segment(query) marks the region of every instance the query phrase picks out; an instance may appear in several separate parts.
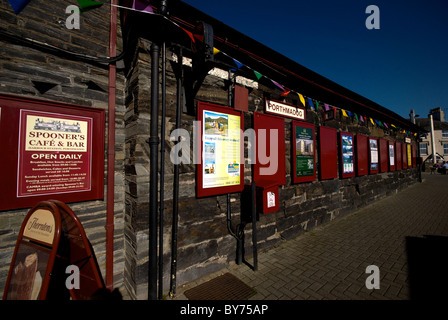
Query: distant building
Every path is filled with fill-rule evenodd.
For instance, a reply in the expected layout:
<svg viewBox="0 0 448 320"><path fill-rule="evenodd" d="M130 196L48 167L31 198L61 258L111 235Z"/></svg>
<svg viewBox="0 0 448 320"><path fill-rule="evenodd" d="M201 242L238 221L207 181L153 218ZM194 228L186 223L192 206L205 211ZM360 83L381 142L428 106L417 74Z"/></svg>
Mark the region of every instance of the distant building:
<svg viewBox="0 0 448 320"><path fill-rule="evenodd" d="M436 158L437 162L448 161L448 123L445 119L445 113L440 106L439 108L431 109L427 118L415 119L416 124L428 131L425 137L421 139L421 141L419 144L420 150L420 154L424 161L431 162L432 164L432 156L433 152L432 150L431 127L429 114L433 116L434 134L434 138Z"/></svg>

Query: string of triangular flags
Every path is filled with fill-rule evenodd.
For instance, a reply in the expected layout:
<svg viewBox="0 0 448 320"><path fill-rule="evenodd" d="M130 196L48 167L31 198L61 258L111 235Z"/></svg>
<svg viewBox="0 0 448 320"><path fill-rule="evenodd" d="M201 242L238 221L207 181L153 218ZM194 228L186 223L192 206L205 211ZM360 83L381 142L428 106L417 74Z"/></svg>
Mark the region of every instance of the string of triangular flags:
<svg viewBox="0 0 448 320"><path fill-rule="evenodd" d="M306 107L306 100L311 110L315 111L319 111L319 101L310 97L306 97L302 94L298 92L288 88L274 80L266 76L246 65L222 51L214 47L213 52L214 55L220 53L228 57L234 61L236 68L231 68L230 70L235 72L244 67L248 68L253 72L256 79L255 82L259 82L262 77L266 78L282 91L281 96L285 97L292 93L297 94L303 107ZM417 135L418 134L398 127L393 124L388 124L372 118L354 113L347 110L324 103L323 109L326 111L331 111L330 108L334 110L340 109L344 117L354 117L359 122L365 122L370 121L374 125L376 124L381 127L389 129L389 126L397 130L401 133ZM149 0L132 0L132 7L127 7L118 5L110 4L111 6L115 6L123 9L137 11L145 13L154 14ZM76 0L81 7L80 11L85 12L100 7L104 4L98 1L86 0ZM31 0L8 0L15 13L18 14L26 7ZM184 31L194 43L196 42L195 38L201 39L172 20L167 19L172 23Z"/></svg>
<svg viewBox="0 0 448 320"><path fill-rule="evenodd" d="M251 70L254 74L257 82L263 77L269 80L277 87L282 91L281 96L285 97L292 93L298 95L300 101L304 108L307 100L310 109L314 111L318 111L320 107L319 101L310 97L307 97L300 93L286 87L274 80L266 76L246 65L237 60L226 53L216 48L213 48L214 55L220 53L230 58L235 62L236 68L231 68L230 71L236 71L242 68L243 66ZM401 133L417 135L417 133L411 132L394 125L395 124L389 124L383 121L377 120L371 117L364 116L338 107L328 105L327 103L324 103L323 110L327 111L336 110L341 110L343 117L353 117L356 121L364 123L370 121L373 125L377 125L383 128L391 129L393 128L397 130Z"/></svg>

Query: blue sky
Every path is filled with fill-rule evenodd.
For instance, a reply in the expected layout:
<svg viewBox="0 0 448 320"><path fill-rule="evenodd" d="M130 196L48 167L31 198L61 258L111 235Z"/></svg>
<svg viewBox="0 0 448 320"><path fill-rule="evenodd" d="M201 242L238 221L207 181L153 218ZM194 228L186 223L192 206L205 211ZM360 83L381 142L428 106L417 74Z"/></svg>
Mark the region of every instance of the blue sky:
<svg viewBox="0 0 448 320"><path fill-rule="evenodd" d="M233 0L221 1L199 0L183 0L187 3L271 48L304 66L357 93L407 118L412 107L421 117L426 117L431 108L443 107L448 115L448 0L442 0L343 0L335 1L323 0L301 1ZM367 30L365 23L370 14L365 13L368 5L376 5L380 11L380 30Z"/></svg>

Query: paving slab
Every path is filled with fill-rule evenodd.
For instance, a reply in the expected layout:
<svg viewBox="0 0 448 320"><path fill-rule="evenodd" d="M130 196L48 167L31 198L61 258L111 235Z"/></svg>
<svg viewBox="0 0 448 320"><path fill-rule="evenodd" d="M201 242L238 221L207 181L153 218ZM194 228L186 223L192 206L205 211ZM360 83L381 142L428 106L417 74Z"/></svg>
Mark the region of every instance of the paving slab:
<svg viewBox="0 0 448 320"><path fill-rule="evenodd" d="M423 182L414 184L399 192L318 227L293 239L283 241L279 246L258 252L259 270L254 272L245 265L230 264L225 270L217 271L215 277L229 271L257 292L249 299L256 300L277 300L281 299L300 300L405 300L421 295L421 290L430 291L428 295L446 299L448 295L441 287L448 284L447 276L442 274L439 283L432 283L424 287L415 286L424 275L416 273L411 274L409 269L418 270L418 266L409 265L410 245L412 239L427 239L437 244L448 239L448 175L432 175L423 173ZM376 265L379 270L379 289L370 289L366 287L366 280L371 274L365 272L368 265ZM429 256L429 263L442 263L448 247L441 247L441 251ZM182 294L185 290L201 282L200 278L193 283L179 287L175 299L181 300L187 298ZM439 236L432 239L426 236Z"/></svg>

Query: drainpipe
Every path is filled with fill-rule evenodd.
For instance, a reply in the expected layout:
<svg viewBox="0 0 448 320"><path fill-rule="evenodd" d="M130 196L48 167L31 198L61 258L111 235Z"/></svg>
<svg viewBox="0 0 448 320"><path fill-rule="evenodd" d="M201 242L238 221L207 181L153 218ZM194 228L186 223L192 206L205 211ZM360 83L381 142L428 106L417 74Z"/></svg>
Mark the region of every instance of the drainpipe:
<svg viewBox="0 0 448 320"><path fill-rule="evenodd" d="M161 148L160 179L160 196L159 219L159 255L158 259L159 281L159 285L158 296L159 300L162 299L163 293L163 232L164 210L164 189L165 151L165 129L166 107L166 44L167 43L163 42L162 47L162 109L161 132L161 137L162 141L160 146Z"/></svg>
<svg viewBox="0 0 448 320"><path fill-rule="evenodd" d="M164 161L165 157L165 129L166 107L166 42L163 40L161 49L162 53L162 108L161 131L161 148L160 153L161 157L160 170L160 191L159 214L159 237L158 268L158 299L162 300L163 292L163 232L164 210L164 170L165 165ZM167 0L160 0L160 13L165 16L167 15ZM155 121L158 122L158 114ZM156 105L156 109L158 109L158 102ZM157 273L155 269L153 273ZM158 130L154 129L155 133ZM154 183L157 187L157 182ZM151 125L153 122L151 119ZM158 161L154 162L158 164ZM157 190L155 192L157 195Z"/></svg>
<svg viewBox="0 0 448 320"><path fill-rule="evenodd" d="M256 224L257 220L256 211L256 184L254 180L252 178L251 189L251 198L252 202L251 206L252 220L252 234L253 256L253 263L254 271L258 271L258 259L257 238L257 233Z"/></svg>
<svg viewBox="0 0 448 320"><path fill-rule="evenodd" d="M170 281L170 290L169 294L171 298L176 294L176 289L177 257L177 247L178 225L178 211L179 189L179 164L174 164L173 192L173 207L172 230L171 264ZM182 110L181 111L182 101L182 64L183 56L182 49L180 46L179 50L178 59L179 68L177 76L177 91L176 122L175 129L178 129L180 126ZM178 137L178 142L180 142L182 138Z"/></svg>
<svg viewBox="0 0 448 320"><path fill-rule="evenodd" d="M151 112L150 135L149 141L150 149L150 196L149 203L150 207L149 218L149 241L148 290L148 300L155 300L157 293L157 223L158 187L158 146L159 142L158 135L158 104L159 98L158 94L159 86L159 55L160 47L154 42L153 42L150 49L151 55Z"/></svg>
<svg viewBox="0 0 448 320"><path fill-rule="evenodd" d="M106 282L105 280L106 286L109 290L113 290L113 264L114 242L114 185L115 163L115 114L116 78L116 66L114 61L109 66L108 95L108 148L107 159L107 189L106 222ZM117 0L111 0L110 15L110 28L109 51L109 57L116 57L117 20Z"/></svg>

